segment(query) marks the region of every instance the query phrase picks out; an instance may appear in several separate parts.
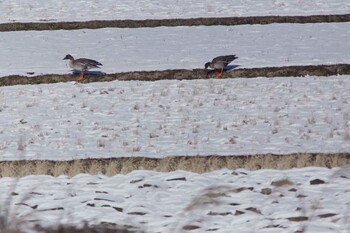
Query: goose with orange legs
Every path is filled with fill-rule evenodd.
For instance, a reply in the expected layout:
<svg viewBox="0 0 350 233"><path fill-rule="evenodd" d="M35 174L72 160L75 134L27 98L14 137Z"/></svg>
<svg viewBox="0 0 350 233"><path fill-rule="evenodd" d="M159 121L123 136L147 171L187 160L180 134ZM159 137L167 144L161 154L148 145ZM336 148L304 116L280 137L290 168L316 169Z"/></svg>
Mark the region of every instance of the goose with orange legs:
<svg viewBox="0 0 350 233"><path fill-rule="evenodd" d="M209 69L207 68L209 67L215 70L216 75L218 78L221 77L225 68L229 64L234 60L238 58L236 55L223 55L225 56L220 56L216 57L210 62L205 63L205 69Z"/></svg>
<svg viewBox="0 0 350 233"><path fill-rule="evenodd" d="M81 58L75 59L69 54L62 59L65 60L69 60L69 66L75 70L79 70L80 71L80 75L77 77L77 81L82 81L84 78L84 73L88 70L94 68L101 68L99 67L103 65L102 64L94 60L85 58Z"/></svg>

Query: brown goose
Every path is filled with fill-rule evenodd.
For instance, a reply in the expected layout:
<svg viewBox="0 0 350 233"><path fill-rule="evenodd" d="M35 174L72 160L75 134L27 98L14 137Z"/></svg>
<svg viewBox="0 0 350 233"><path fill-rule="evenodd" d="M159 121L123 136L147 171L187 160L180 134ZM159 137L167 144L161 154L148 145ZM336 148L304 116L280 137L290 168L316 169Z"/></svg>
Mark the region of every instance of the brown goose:
<svg viewBox="0 0 350 233"><path fill-rule="evenodd" d="M210 62L205 63L205 69L207 69L209 67L215 70L216 71L216 75L217 77L221 77L223 73L225 67L234 60L238 58L236 55L227 55L223 56L220 56L216 57Z"/></svg>
<svg viewBox="0 0 350 233"><path fill-rule="evenodd" d="M81 71L80 75L77 77L77 81L82 81L84 78L84 73L88 70L92 68L101 68L98 66L102 66L102 64L94 60L83 58L75 59L69 54L62 59L65 60L69 60L69 66L74 69L77 70Z"/></svg>

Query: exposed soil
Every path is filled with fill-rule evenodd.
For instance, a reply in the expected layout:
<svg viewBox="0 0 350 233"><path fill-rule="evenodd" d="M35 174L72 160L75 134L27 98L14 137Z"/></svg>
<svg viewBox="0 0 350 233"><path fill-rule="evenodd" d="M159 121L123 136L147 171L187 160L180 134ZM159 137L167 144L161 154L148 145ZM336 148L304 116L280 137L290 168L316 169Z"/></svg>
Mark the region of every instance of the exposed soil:
<svg viewBox="0 0 350 233"><path fill-rule="evenodd" d="M129 28L151 27L170 26L198 26L203 25L207 26L220 25L225 25L227 26L232 25L255 24L287 23L318 23L341 22L346 22L350 21L350 14L343 14L341 15L323 15L301 16L262 16L240 17L202 18L176 19L158 19L136 20L98 20L79 22L39 22L17 23L4 23L0 24L0 31L14 31L37 30L63 30L90 29L104 28L108 27Z"/></svg>
<svg viewBox="0 0 350 233"><path fill-rule="evenodd" d="M8 177L34 175L46 174L47 175L58 176L62 174L73 176L81 173L96 174L103 174L108 176L112 176L119 173L125 174L138 169L154 170L164 172L168 172L178 170L185 170L198 173L202 173L224 168L233 169L243 168L248 170L267 169L284 169L299 168L311 166L320 167L350 167L350 153L324 154L315 154L301 153L299 154L292 154L284 155L268 154L244 156L173 156L160 159L140 157L114 158L102 159L84 159L68 161L29 160L15 161L0 161L0 177Z"/></svg>
<svg viewBox="0 0 350 233"><path fill-rule="evenodd" d="M333 65L320 65L298 66L273 67L255 68L246 68L230 70L225 72L222 78L236 78L275 77L292 77L315 76L320 76L341 75L350 74L350 64L335 64ZM203 70L205 69L196 69L190 70L178 69L176 70L152 71L139 71L118 73L106 74L97 76L95 75L85 75L84 83L93 82L106 82L115 80L126 81L135 80L150 81L154 81L167 79L186 80L197 79L216 78L214 72ZM0 79L0 86L51 83L75 81L76 77L70 74L61 75L55 74L46 74L48 75L28 76L14 75L2 77Z"/></svg>

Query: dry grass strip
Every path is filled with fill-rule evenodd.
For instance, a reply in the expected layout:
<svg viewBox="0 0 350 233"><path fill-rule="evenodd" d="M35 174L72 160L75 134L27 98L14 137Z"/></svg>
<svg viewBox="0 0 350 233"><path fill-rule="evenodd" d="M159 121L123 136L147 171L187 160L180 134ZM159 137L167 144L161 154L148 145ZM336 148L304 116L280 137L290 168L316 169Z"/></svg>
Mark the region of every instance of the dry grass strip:
<svg viewBox="0 0 350 233"><path fill-rule="evenodd" d="M133 233L137 232L141 233L144 231L137 230L133 230L131 226L120 227L115 224L102 224L98 226L91 226L93 227L86 226L79 228L73 226L69 226L61 225L59 227L55 228L49 228L45 227L37 226L30 228L30 232L45 233ZM4 229L0 229L0 233L22 233L29 232L28 230L24 231L19 229L19 227L13 227L9 226ZM26 224L22 221L22 225Z"/></svg>
<svg viewBox="0 0 350 233"><path fill-rule="evenodd" d="M299 168L311 166L322 167L346 167L350 166L350 153L325 154L321 153L320 154L298 153L300 154L277 155L271 154L244 156L175 156L159 159L140 157L110 158L108 159L87 159L67 161L49 161L45 160L15 161L0 161L0 177L9 177L33 175L38 175L42 174L56 176L63 174L73 176L80 173L99 174L110 176L121 173L125 174L135 170L145 169L166 172L178 170L185 170L200 173L211 171L224 168L233 169L243 168L248 170L267 169L282 169Z"/></svg>
<svg viewBox="0 0 350 233"><path fill-rule="evenodd" d="M244 78L267 77L294 77L315 76L320 76L343 75L350 74L350 64L334 64L332 65L319 65L297 66L272 67L256 68L241 68L235 69L225 72L223 78ZM196 69L190 70L179 69L175 70L153 71L138 71L98 75L85 75L84 83L95 82L105 82L117 80L124 81L138 80L145 81L153 81L169 79L185 80L215 78L214 73L209 73L203 69ZM13 75L1 77L0 80L0 86L22 85L31 84L53 83L75 81L76 77L70 74L61 75L55 74L46 74L48 75L29 76Z"/></svg>
<svg viewBox="0 0 350 233"><path fill-rule="evenodd" d="M222 25L230 26L231 25L258 24L285 23L319 23L342 22L350 22L350 14L342 14L340 15L322 15L300 16L260 16L238 17L224 17L202 18L174 19L157 19L135 20L99 20L79 22L50 22L4 23L0 24L0 31L15 31L38 30L66 30L89 29L94 29L110 27L123 28L157 27L164 26L198 26L203 25L207 26Z"/></svg>

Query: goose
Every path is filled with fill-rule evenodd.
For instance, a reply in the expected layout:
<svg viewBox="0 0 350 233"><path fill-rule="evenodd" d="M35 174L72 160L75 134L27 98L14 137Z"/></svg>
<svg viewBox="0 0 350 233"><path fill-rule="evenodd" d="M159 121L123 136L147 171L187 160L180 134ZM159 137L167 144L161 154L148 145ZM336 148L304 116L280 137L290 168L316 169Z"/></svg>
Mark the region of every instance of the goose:
<svg viewBox="0 0 350 233"><path fill-rule="evenodd" d="M94 60L85 58L81 58L75 59L69 54L62 59L65 60L69 60L69 66L74 69L77 70L81 71L80 75L77 77L77 81L82 81L84 78L84 73L88 70L92 68L101 68L98 66L102 66L102 64Z"/></svg>
<svg viewBox="0 0 350 233"><path fill-rule="evenodd" d="M223 73L225 67L234 60L238 58L236 55L223 55L225 56L220 56L216 57L210 62L205 63L205 69L207 69L209 67L215 70L216 71L216 75L217 77L221 77Z"/></svg>

